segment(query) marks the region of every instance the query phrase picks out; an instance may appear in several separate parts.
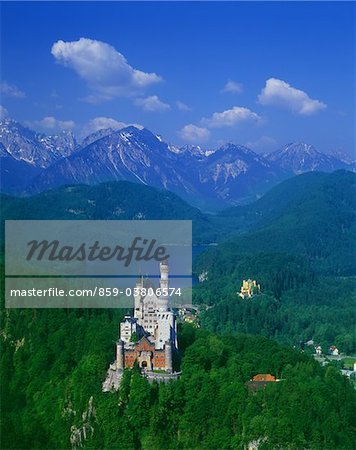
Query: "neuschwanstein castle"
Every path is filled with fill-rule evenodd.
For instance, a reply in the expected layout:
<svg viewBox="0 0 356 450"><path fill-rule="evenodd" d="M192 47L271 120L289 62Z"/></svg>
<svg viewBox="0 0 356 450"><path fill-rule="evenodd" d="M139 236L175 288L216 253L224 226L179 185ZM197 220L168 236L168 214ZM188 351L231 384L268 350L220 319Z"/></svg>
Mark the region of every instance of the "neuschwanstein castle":
<svg viewBox="0 0 356 450"><path fill-rule="evenodd" d="M103 384L103 392L118 388L122 377L123 369L132 367L136 361L145 375L149 378L165 381L172 378L177 378L177 374L173 373L173 353L177 351L177 331L176 316L169 307L169 295L156 296L156 289L148 278L141 277L136 284L134 291L134 316L125 316L124 321L120 323L119 339L116 345L116 360L109 368L106 379ZM160 291L165 294L169 292L169 268L167 260L160 263Z"/></svg>

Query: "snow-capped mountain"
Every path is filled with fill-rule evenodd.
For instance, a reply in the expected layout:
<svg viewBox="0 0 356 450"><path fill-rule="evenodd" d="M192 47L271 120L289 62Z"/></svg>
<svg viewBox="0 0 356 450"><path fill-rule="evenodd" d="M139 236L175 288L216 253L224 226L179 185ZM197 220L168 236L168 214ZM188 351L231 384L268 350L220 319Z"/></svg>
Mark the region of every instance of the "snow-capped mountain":
<svg viewBox="0 0 356 450"><path fill-rule="evenodd" d="M5 119L0 122L0 142L11 156L16 160L25 162L35 167L44 168L48 167L60 159L69 155L78 149L78 145L73 135L70 131L62 131L59 135L49 136L34 132L30 129L11 119Z"/></svg>
<svg viewBox="0 0 356 450"><path fill-rule="evenodd" d="M103 138L115 132L115 130L111 128L107 128L105 129L101 129L86 136L81 143L81 147L83 148L98 140Z"/></svg>
<svg viewBox="0 0 356 450"><path fill-rule="evenodd" d="M311 171L316 171L331 172L338 169L348 168L348 164L342 161L334 156L322 153L313 146L305 143L290 143L278 150L267 155L266 154L266 159L277 164L284 169L292 171L295 174L299 174Z"/></svg>
<svg viewBox="0 0 356 450"><path fill-rule="evenodd" d="M178 194L194 203L204 207L207 202L211 205L234 204L240 201L263 193L268 186L272 186L288 176L284 170L265 160L247 148L228 144L212 153L197 146L188 146L178 149L174 148L146 129L140 129L130 126L119 131L115 131L97 140L70 156L55 163L38 177L31 188L36 192L65 184L78 183L94 184L111 180L123 180L132 181L170 190Z"/></svg>
<svg viewBox="0 0 356 450"><path fill-rule="evenodd" d="M231 204L236 204L252 197L262 195L268 188L273 186L290 175L287 171L258 155L246 147L229 143L224 145L204 159L199 170L199 180L202 186L206 186L205 191L213 192L216 197L221 201Z"/></svg>
<svg viewBox="0 0 356 450"><path fill-rule="evenodd" d="M66 131L53 136L47 136L35 132L10 119L0 122L1 191L8 193L35 193L67 184L86 184L93 185L101 182L124 180L170 190L197 206L209 210L253 200L281 181L295 174L313 170L326 171L352 167L333 156L323 154L308 144L289 144L278 151L265 156L259 155L248 148L230 143L213 150L191 145L180 147L165 142L161 136L154 134L147 129L129 126L120 130L107 129L98 131L88 136L79 145L71 132Z"/></svg>
<svg viewBox="0 0 356 450"><path fill-rule="evenodd" d="M159 139L147 129L140 129L130 126L118 131L114 131L110 134L97 140L70 156L57 162L39 176L33 188L38 191L65 184L76 183L94 184L105 181L124 180L142 183L148 185L162 188L189 195L195 192L195 187L191 185L188 178L182 175L177 164L177 156L169 150L168 144Z"/></svg>
<svg viewBox="0 0 356 450"><path fill-rule="evenodd" d="M29 183L31 183L36 176L40 173L41 169L38 168L22 160L17 160L11 156L2 143L0 143L0 164L1 168L0 187L1 191L8 193L17 193L21 192L27 188Z"/></svg>
<svg viewBox="0 0 356 450"><path fill-rule="evenodd" d="M352 158L350 155L339 149L328 150L327 154L332 156L345 163L346 164L351 165L355 165L355 158ZM354 157L356 156L355 154Z"/></svg>
<svg viewBox="0 0 356 450"><path fill-rule="evenodd" d="M199 159L203 159L208 156L209 156L216 151L215 150L211 150L205 149L200 146L196 145L186 145L184 146L179 148L179 152L181 155L185 154Z"/></svg>
<svg viewBox="0 0 356 450"><path fill-rule="evenodd" d="M39 141L43 146L47 148L50 154L55 155L57 159L69 156L79 149L80 147L75 138L71 130L62 130L59 134L51 136L46 136L40 135Z"/></svg>

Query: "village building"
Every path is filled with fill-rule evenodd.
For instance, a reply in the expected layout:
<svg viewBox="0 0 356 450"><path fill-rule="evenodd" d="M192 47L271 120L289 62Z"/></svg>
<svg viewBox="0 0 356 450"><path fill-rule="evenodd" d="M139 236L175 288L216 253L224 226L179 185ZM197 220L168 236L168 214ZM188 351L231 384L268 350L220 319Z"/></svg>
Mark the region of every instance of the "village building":
<svg viewBox="0 0 356 450"><path fill-rule="evenodd" d="M188 323L192 323L192 324L196 322L196 316L191 309L187 308L180 308L178 312L179 318L183 321Z"/></svg>
<svg viewBox="0 0 356 450"><path fill-rule="evenodd" d="M249 380L249 381L245 383L248 389L255 392L256 391L266 388L266 386L270 383L278 382L281 381L281 380L270 374L258 374L254 376Z"/></svg>
<svg viewBox="0 0 356 450"><path fill-rule="evenodd" d="M332 345L329 349L329 351L330 355L335 356L339 356L339 352L338 348L334 345Z"/></svg>
<svg viewBox="0 0 356 450"><path fill-rule="evenodd" d="M317 355L319 356L322 355L322 348L319 344L315 349L316 356Z"/></svg>

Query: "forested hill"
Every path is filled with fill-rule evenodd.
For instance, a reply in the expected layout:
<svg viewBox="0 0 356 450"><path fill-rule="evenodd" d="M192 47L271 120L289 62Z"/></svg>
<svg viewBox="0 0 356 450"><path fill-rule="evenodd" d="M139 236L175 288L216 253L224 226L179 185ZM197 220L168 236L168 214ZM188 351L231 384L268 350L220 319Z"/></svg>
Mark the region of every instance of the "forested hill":
<svg viewBox="0 0 356 450"><path fill-rule="evenodd" d="M346 201L348 205L355 204L355 185L356 175L353 171L339 170L331 173L315 172L310 172L300 175L294 177L282 182L268 191L265 195L258 200L247 205L232 207L224 209L217 216L240 218L252 227L262 226L270 221L279 218L282 214L291 213L299 208L307 208L314 210L324 204L332 200L334 205L340 202L344 203Z"/></svg>
<svg viewBox="0 0 356 450"><path fill-rule="evenodd" d="M241 254L274 253L287 253L293 255L298 255L309 261L316 271L337 275L356 275L356 267L354 254L356 235L356 174L348 171L338 171L330 174L320 173L308 173L286 181L274 188L258 201L245 207L231 208L220 213L220 217L228 218L235 223L236 229L249 231L230 239L218 249L224 259L237 260Z"/></svg>
<svg viewBox="0 0 356 450"><path fill-rule="evenodd" d="M210 238L212 227L209 217L201 213L199 209L191 206L174 193L140 184L122 181L99 184L95 186L81 185L69 186L49 191L30 197L16 197L1 195L0 200L1 215L2 219L24 220L29 219L36 220L40 219L45 220L83 220L87 219L94 220L192 220L194 237L198 243Z"/></svg>
<svg viewBox="0 0 356 450"><path fill-rule="evenodd" d="M168 384L151 385L134 370L126 371L121 390L116 393L101 393L101 386L108 364L114 359L114 344L120 315L110 310L73 311L67 310L12 310L2 318L3 325L1 361L2 381L1 386L2 412L1 449L67 449L72 447L70 441L76 430L86 430L87 439L82 444L83 448L98 449L148 450L209 449L242 449L252 442L260 442L260 449L293 448L352 450L354 426L355 393L348 380L331 367L323 368L311 358L260 336L234 335L219 336L187 325L179 332L179 343L182 353L182 375L179 380ZM270 373L280 379L257 392L251 391L245 384L257 373Z"/></svg>
<svg viewBox="0 0 356 450"><path fill-rule="evenodd" d="M252 251L269 251L273 249L308 255L319 263L326 256L329 266L341 263L340 271L345 273L351 270L352 239L354 235L355 212L355 173L344 171L338 171L330 174L313 172L294 177L278 185L257 201L248 205L225 209L215 216L203 213L183 200L174 193L140 184L123 181L103 183L95 186L81 185L69 186L49 191L30 197L18 198L0 194L0 211L2 219L68 219L79 220L83 219L104 220L159 220L188 219L193 221L193 235L195 244L217 242L224 242L236 233L249 232L257 232L232 242L234 247L241 241L244 248L248 248ZM249 242L249 246L245 245L245 237ZM338 242L333 238L338 234Z"/></svg>
<svg viewBox="0 0 356 450"><path fill-rule="evenodd" d="M263 334L295 346L312 339L326 351L332 345L337 345L342 353L356 352L355 317L356 306L355 283L356 266L354 255L356 236L355 207L355 173L340 171L330 174L312 173L299 176L285 182L273 189L257 202L243 208L231 208L220 215L218 219L229 219L240 233L198 256L195 265L195 274L203 276L204 281L195 287L194 302L215 305L202 315L202 324L214 331L236 331ZM250 278L255 280L262 285L262 295L243 302L238 296L242 280Z"/></svg>
<svg viewBox="0 0 356 450"><path fill-rule="evenodd" d="M118 325L125 311L115 310L6 310L1 308L2 331L1 336L1 449L69 449L74 431L86 429L87 438L82 448L135 450L188 449L244 449L250 444L258 444L260 449L352 449L355 435L355 393L350 382L333 367L322 368L312 357L268 339L261 334L292 344L310 338L323 345L337 344L342 352L355 351L353 292L354 281L350 278L334 279L331 275L352 273L351 251L354 240L353 205L354 174L339 172L330 175L312 174L304 190L292 184L304 181L297 176L281 189L245 209L249 214L241 215L234 210L214 218L204 215L170 193L126 182L108 183L93 187L83 186L68 187L27 198L2 197L2 218L28 219L192 219L198 237L219 231L222 240L234 227L237 233L250 228L202 256L196 266L197 273L206 270L206 280L193 289L194 302L214 305L199 317L202 329L185 326L179 332L182 376L178 381L165 385L150 384L135 371L126 371L121 391L113 394L100 392L108 365L114 360ZM262 294L244 302L237 295L243 278L255 278L262 286ZM269 373L282 380L253 393L245 383L258 373ZM264 222L251 220L257 204L265 218ZM234 332L256 333L252 336Z"/></svg>
<svg viewBox="0 0 356 450"><path fill-rule="evenodd" d="M135 183L123 181L103 183L96 186L80 185L69 186L49 191L30 197L14 197L3 195L1 199L2 214L7 218L20 219L89 219L97 220L114 219L128 220L141 219L153 220L163 218L168 219L201 219L203 216L197 208L191 206L174 193Z"/></svg>

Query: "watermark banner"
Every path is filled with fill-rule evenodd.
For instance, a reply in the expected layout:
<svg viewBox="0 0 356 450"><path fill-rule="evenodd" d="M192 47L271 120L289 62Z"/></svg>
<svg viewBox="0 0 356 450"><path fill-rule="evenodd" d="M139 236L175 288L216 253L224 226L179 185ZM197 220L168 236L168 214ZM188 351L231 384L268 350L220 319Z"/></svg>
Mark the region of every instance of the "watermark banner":
<svg viewBox="0 0 356 450"><path fill-rule="evenodd" d="M50 221L5 221L5 293L6 307L13 308L33 307L44 308L62 307L75 308L123 308L132 307L134 295L151 295L168 297L172 307L191 304L192 247L192 221ZM169 275L162 273L161 266L168 267ZM169 283L162 281L161 276L169 278Z"/></svg>

